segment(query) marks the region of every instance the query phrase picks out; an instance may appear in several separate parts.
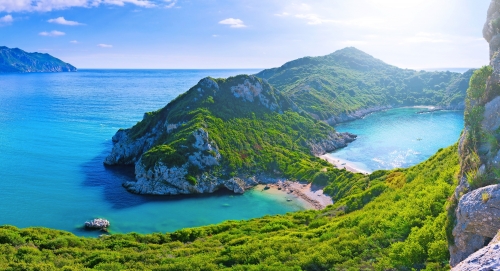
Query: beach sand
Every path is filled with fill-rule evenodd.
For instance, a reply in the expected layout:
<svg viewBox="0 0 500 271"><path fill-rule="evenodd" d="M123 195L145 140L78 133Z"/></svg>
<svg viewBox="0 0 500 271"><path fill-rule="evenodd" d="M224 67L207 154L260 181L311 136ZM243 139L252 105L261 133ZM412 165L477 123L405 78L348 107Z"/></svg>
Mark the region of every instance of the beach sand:
<svg viewBox="0 0 500 271"><path fill-rule="evenodd" d="M282 197L290 201L297 201L307 209L314 209L319 210L323 209L328 205L333 204L332 198L324 194L322 188L308 183L303 183L287 181L281 181L274 184L268 184L269 189L264 189L267 185L257 185L254 189L261 191L265 193L270 193L275 195L278 197Z"/></svg>
<svg viewBox="0 0 500 271"><path fill-rule="evenodd" d="M370 174L371 172L361 169L358 167L353 163L347 160L344 160L333 156L329 154L325 154L318 157L325 160L332 164L339 169L345 169L348 171L355 173Z"/></svg>

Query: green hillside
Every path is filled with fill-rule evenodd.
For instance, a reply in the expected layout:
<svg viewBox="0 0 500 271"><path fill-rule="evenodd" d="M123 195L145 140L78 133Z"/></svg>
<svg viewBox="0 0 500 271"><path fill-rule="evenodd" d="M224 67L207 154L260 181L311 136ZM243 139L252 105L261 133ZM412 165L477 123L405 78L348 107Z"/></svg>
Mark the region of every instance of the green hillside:
<svg viewBox="0 0 500 271"><path fill-rule="evenodd" d="M351 113L359 109L381 106L394 106L429 105L458 108L464 109L465 94L473 71L469 71L463 74L448 72L429 72L404 69L389 65L353 47L349 47L321 57L306 57L291 61L278 68L269 69L259 72L256 76L266 79L271 84L280 90L300 107L317 119L325 120L343 113Z"/></svg>
<svg viewBox="0 0 500 271"><path fill-rule="evenodd" d="M9 48L4 46L0 46L0 73L4 73L15 72L19 73L34 72L74 72L78 70L75 67L56 58L46 53L29 53L17 48Z"/></svg>
<svg viewBox="0 0 500 271"><path fill-rule="evenodd" d="M295 180L313 181L324 168L331 168L330 164L314 156L314 150L320 148L324 153L346 144L337 141L339 136L332 127L313 119L309 115L298 113L293 102L262 80L253 76L242 75L225 79L206 78L158 111L147 113L143 120L130 129L120 131L126 133L127 139L114 144L119 146L130 145L145 138L154 138L154 143L146 152L137 154L140 158L139 165L148 170L156 170L163 165L170 167L187 168L184 182L188 181L192 185L203 185L203 175L226 180L235 177L241 177L263 174L268 176L285 177ZM195 147L196 133L201 130L208 133L207 143L211 146L201 151ZM170 131L166 128L170 124L175 124L177 128ZM116 164L132 162L112 161ZM204 158L193 161L194 156ZM201 160L210 162L196 162Z"/></svg>
<svg viewBox="0 0 500 271"><path fill-rule="evenodd" d="M96 238L81 238L66 232L41 228L18 229L10 226L0 226L0 270L7 270L230 270L410 270L414 269L447 270L449 257L446 236L447 219L445 205L455 187L456 176L459 170L457 153L455 145L440 151L428 160L411 168L375 172L369 176L332 172L330 182L339 187L349 187L335 204L322 211L306 211L242 221L229 221L216 225L180 230L173 233L141 235L137 234L118 234Z"/></svg>

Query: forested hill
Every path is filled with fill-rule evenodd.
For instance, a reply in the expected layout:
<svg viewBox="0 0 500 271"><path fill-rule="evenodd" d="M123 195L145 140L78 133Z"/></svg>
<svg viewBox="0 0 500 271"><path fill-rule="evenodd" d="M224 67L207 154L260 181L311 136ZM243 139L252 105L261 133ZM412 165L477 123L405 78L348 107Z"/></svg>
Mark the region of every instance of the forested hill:
<svg viewBox="0 0 500 271"><path fill-rule="evenodd" d="M12 49L4 46L0 46L0 73L6 73L15 72L19 73L36 72L75 72L78 70L73 66L64 62L57 58L45 53L29 53L17 48Z"/></svg>
<svg viewBox="0 0 500 271"><path fill-rule="evenodd" d="M280 90L300 107L316 118L325 120L343 113L348 114L360 109L383 106L431 105L464 109L465 95L472 72L472 70L463 74L448 72L430 72L402 69L385 63L353 47L349 47L325 56L315 57L306 57L291 61L278 68L269 69L259 72L256 76L266 79L271 84Z"/></svg>

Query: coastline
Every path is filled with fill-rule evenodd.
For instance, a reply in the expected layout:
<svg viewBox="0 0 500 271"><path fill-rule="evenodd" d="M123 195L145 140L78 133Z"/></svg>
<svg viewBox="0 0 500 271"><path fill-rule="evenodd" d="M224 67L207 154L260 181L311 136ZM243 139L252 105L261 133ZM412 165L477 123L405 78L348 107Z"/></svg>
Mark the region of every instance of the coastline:
<svg viewBox="0 0 500 271"><path fill-rule="evenodd" d="M255 190L275 195L277 197L282 197L288 201L297 201L307 209L319 210L323 209L327 206L333 204L331 197L323 193L323 187L316 186L309 183L304 183L288 181L279 181L278 183L263 185L261 184L254 187ZM264 189L267 187L269 189Z"/></svg>
<svg viewBox="0 0 500 271"><path fill-rule="evenodd" d="M324 160L325 160L339 169L344 169L346 170L355 173L368 174L372 173L370 171L364 170L355 165L353 162L335 157L330 154L325 154L318 157Z"/></svg>

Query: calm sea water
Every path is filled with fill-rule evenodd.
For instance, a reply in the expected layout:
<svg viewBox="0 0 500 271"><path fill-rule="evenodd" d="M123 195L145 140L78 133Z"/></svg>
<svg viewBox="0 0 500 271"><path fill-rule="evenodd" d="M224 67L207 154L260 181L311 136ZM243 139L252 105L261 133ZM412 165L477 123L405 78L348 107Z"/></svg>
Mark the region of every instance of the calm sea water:
<svg viewBox="0 0 500 271"><path fill-rule="evenodd" d="M347 131L358 135L357 140L349 144L346 148L338 150L330 155L351 162L358 168L369 172L380 169L389 169L412 166L429 158L440 148L447 147L457 142L464 124L463 111L439 111L422 114L416 113L425 109L418 108L399 108L373 113L364 118L336 126L337 131L343 132Z"/></svg>
<svg viewBox="0 0 500 271"><path fill-rule="evenodd" d="M98 235L79 229L85 220L100 217L110 219L113 232L136 232L143 233L172 231L182 228L216 223L226 220L237 220L258 217L268 214L279 214L303 209L303 205L257 191L251 191L242 195L223 193L206 196L176 197L153 197L133 195L122 188L122 183L133 178L133 173L126 169L107 169L101 163L112 148L111 138L118 129L130 127L142 118L144 112L156 110L164 106L174 98L196 84L203 76L226 77L243 73L254 74L259 70L82 70L76 73L24 74L0 75L0 225L8 224L20 227L41 226L71 231L79 235Z"/></svg>

